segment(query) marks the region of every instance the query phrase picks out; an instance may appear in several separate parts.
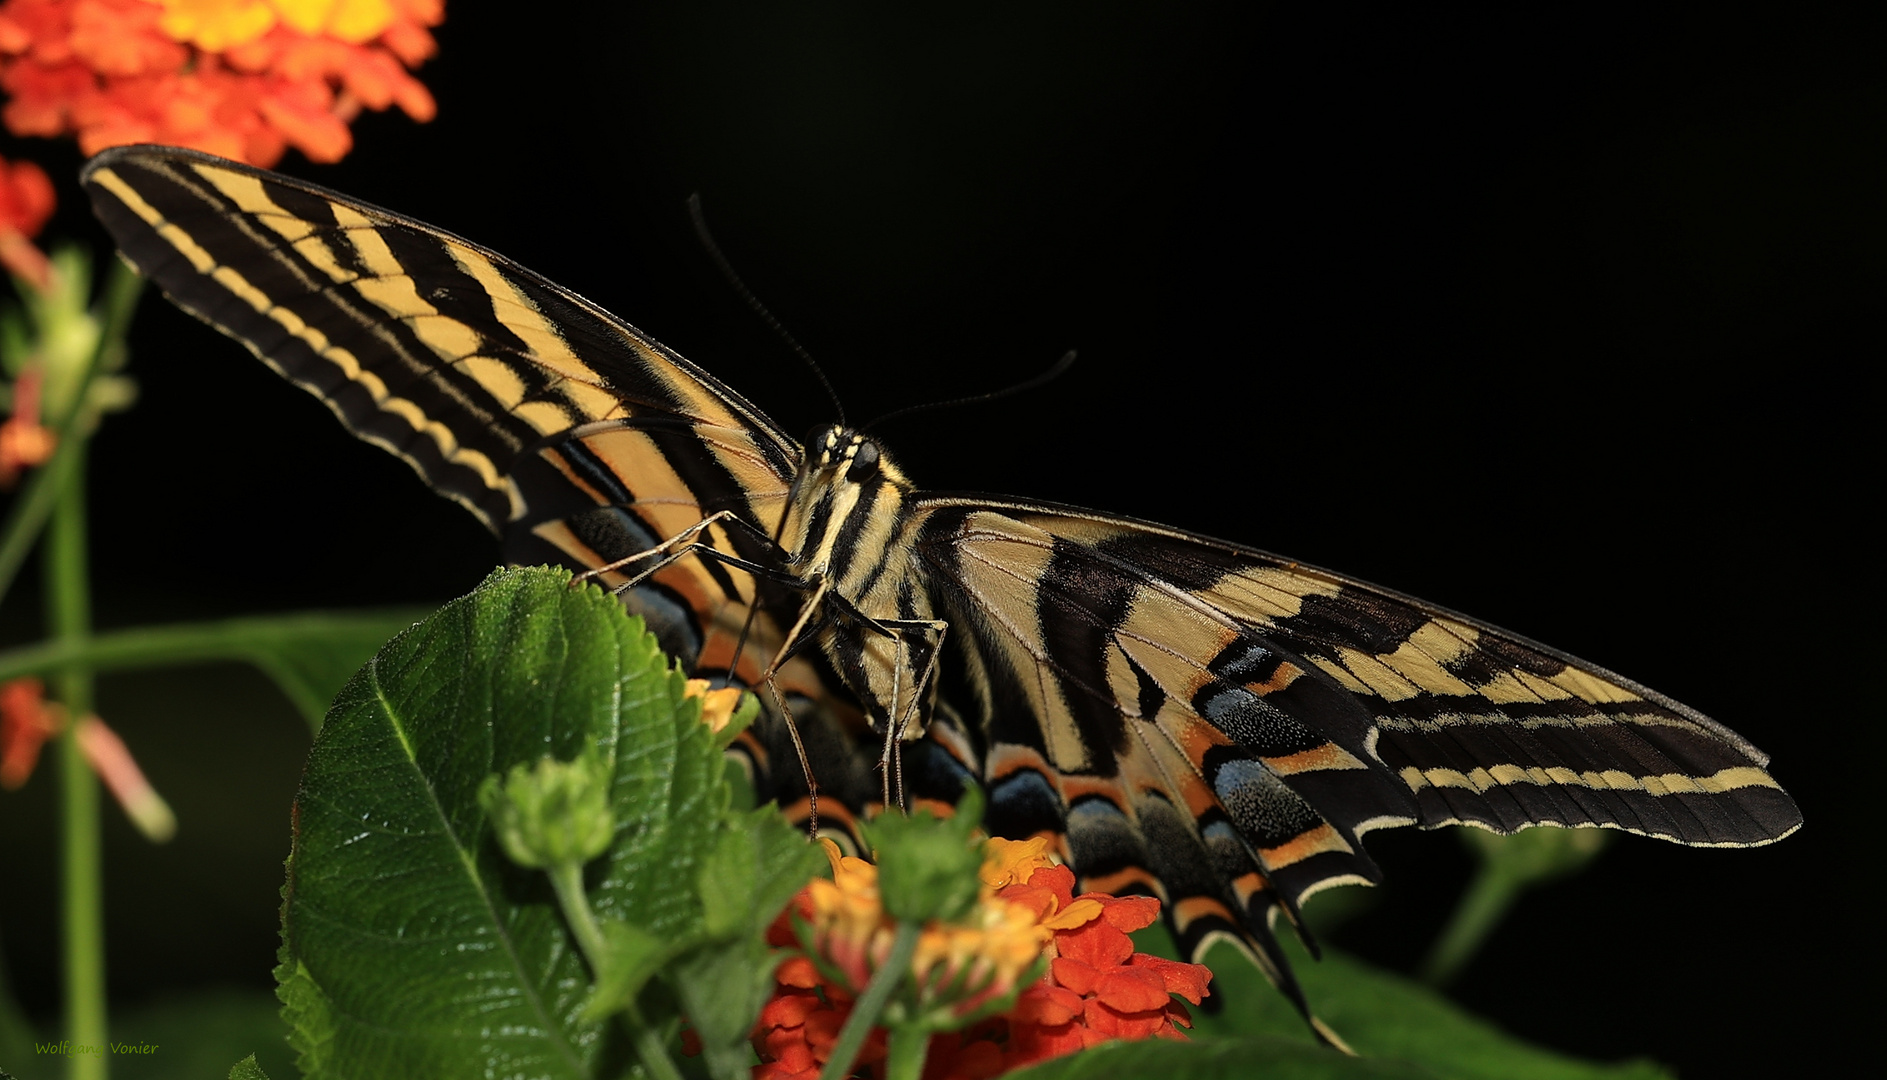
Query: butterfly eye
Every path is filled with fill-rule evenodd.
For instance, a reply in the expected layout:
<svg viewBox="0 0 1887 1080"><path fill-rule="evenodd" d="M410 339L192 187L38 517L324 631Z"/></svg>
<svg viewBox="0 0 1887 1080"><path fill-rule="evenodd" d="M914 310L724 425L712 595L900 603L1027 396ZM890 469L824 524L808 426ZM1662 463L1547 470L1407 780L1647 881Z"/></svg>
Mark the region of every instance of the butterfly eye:
<svg viewBox="0 0 1887 1080"><path fill-rule="evenodd" d="M852 463L847 475L847 480L854 483L860 483L877 474L880 457L878 449L874 443L866 442L860 444L853 457Z"/></svg>

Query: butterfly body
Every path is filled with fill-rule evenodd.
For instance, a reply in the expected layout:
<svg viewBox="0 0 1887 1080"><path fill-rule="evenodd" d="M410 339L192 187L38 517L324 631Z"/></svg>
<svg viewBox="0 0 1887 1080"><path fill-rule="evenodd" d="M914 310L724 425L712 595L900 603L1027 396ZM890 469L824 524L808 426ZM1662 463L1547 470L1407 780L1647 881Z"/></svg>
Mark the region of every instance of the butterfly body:
<svg viewBox="0 0 1887 1080"><path fill-rule="evenodd" d="M1469 824L1504 832L1535 825L1612 827L1696 845L1747 846L1786 837L1802 820L1755 747L1720 724L1635 682L1484 623L1330 571L1161 525L1046 502L918 489L877 439L843 427L821 428L804 447L728 386L598 307L473 243L325 189L185 150L136 146L101 153L84 172L95 208L129 259L173 298L326 402L353 432L394 452L502 537L514 562L564 561L616 586L696 673L777 687L801 719L823 802L841 828L883 801L885 738L910 740L904 759L914 800L949 803L966 783L987 788L992 833L1051 836L1088 888L1158 893L1189 953L1223 936L1243 943L1287 993L1296 990L1268 926L1318 889L1380 877L1360 838L1378 827ZM775 727L758 732L750 748L767 790L789 808L806 794ZM686 553L649 572L636 555Z"/></svg>

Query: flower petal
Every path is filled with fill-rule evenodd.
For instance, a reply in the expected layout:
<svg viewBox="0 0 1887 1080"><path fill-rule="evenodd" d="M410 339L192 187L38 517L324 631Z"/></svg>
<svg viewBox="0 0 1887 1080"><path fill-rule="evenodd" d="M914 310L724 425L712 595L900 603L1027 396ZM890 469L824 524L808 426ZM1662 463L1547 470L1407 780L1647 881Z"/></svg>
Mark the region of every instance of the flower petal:
<svg viewBox="0 0 1887 1080"><path fill-rule="evenodd" d="M1124 932L1130 932L1150 926L1159 918L1160 901L1154 897L1144 896L1129 896L1115 899L1105 905L1104 916L1111 925Z"/></svg>
<svg viewBox="0 0 1887 1080"><path fill-rule="evenodd" d="M1159 975L1143 968L1119 967L1100 975L1095 986L1096 997L1105 1004L1124 1013L1132 1013L1163 1010L1170 997Z"/></svg>
<svg viewBox="0 0 1887 1080"><path fill-rule="evenodd" d="M1092 965L1063 956L1055 958L1050 965L1050 973L1057 984L1077 994L1085 996L1094 992L1101 973Z"/></svg>
<svg viewBox="0 0 1887 1080"><path fill-rule="evenodd" d="M1179 995L1194 1004L1199 1004L1209 992L1209 984L1213 974L1205 965L1179 962L1137 952L1130 960L1131 967L1151 971L1159 976L1168 992Z"/></svg>
<svg viewBox="0 0 1887 1080"><path fill-rule="evenodd" d="M1056 944L1059 955L1079 960L1098 969L1110 968L1127 962L1134 953L1132 938L1102 920L1097 920L1073 931L1061 931L1056 933Z"/></svg>
<svg viewBox="0 0 1887 1080"><path fill-rule="evenodd" d="M1079 993L1065 987L1040 983L1020 995L1016 1006L1009 1014L1012 1021L1048 1026L1061 1025L1081 1015L1084 1003Z"/></svg>

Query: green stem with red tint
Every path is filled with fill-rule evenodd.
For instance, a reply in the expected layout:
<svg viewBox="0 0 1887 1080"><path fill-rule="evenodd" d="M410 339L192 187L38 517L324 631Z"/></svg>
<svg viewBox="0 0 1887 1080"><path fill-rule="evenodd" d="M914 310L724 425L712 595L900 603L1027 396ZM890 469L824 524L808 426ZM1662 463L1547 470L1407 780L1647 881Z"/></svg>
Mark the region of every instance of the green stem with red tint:
<svg viewBox="0 0 1887 1080"><path fill-rule="evenodd" d="M93 709L93 679L88 669L74 665L61 670L53 681L68 718L59 742L63 956L67 1037L77 1047L95 1048L93 1052L68 1055L67 1076L73 1080L104 1080L108 1073L102 870L99 784L77 740L78 725ZM75 432L68 450L73 459L66 481L54 500L42 550L47 622L52 640L81 647L91 630L86 526L83 437Z"/></svg>

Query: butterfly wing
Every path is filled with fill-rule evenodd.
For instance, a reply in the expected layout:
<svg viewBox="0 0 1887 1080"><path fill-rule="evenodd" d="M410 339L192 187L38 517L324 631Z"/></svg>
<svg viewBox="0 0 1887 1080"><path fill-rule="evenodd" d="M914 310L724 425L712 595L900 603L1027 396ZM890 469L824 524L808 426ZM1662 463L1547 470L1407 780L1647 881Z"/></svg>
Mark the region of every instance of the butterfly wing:
<svg viewBox="0 0 1887 1080"><path fill-rule="evenodd" d="M128 260L183 308L241 342L277 372L323 400L352 432L398 456L504 540L507 559L594 568L653 547L718 510L732 511L753 528L712 528L704 538L722 551L764 563L771 552L757 537L775 528L801 453L797 444L755 407L711 376L594 304L475 243L317 186L185 149L141 146L109 150L92 159L82 175L96 212ZM674 563L628 598L677 656L695 657L698 674L727 672L751 605L761 609L737 674L751 684L780 641L779 612L795 612L798 600L736 568L698 558ZM806 709L833 717L827 737L834 776L855 771L843 746L857 716L805 661L796 661L781 672L781 683Z"/></svg>
<svg viewBox="0 0 1887 1080"><path fill-rule="evenodd" d="M968 655L962 697L985 730L993 832L1065 834L1069 860L1092 887L1146 886L1165 893L1183 942L1195 952L1220 931L1247 934L1281 966L1265 927L1274 906L1292 915L1302 898L1324 886L1379 878L1358 838L1375 827L1470 823L1506 833L1531 825L1608 826L1696 845L1741 846L1772 842L1799 827L1801 816L1750 743L1695 711L1604 670L1497 629L1383 589L1264 553L1149 524L1063 507L1011 500L935 495L924 498L918 550L930 587Z"/></svg>

